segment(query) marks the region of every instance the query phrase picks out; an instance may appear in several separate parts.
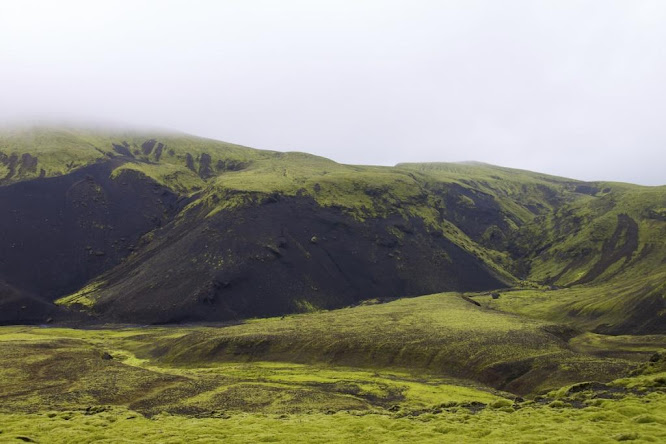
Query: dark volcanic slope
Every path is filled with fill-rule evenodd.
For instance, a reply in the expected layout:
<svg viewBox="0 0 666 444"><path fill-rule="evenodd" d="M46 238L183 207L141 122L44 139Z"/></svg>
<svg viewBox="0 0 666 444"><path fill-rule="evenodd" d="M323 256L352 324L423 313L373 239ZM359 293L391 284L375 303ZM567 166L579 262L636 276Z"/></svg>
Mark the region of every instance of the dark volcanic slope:
<svg viewBox="0 0 666 444"><path fill-rule="evenodd" d="M209 218L197 211L191 211L182 219L156 232L149 244L123 264L99 278L104 284L97 289L95 311L106 318L117 320L132 319L143 322L165 322L237 319L252 316L265 316L317 308L335 308L355 303L365 299L421 295L446 290L485 290L505 285L480 260L436 232L430 233L420 219L408 221L396 216L359 222L337 209L320 207L312 199L303 197L281 197L235 211L222 211Z"/></svg>
<svg viewBox="0 0 666 444"><path fill-rule="evenodd" d="M177 210L177 195L168 189L135 172L125 171L111 180L111 171L126 161L120 158L86 167L67 175L22 182L0 188L0 206L4 214L0 221L0 281L12 287L13 299L18 294L37 296L42 300L51 301L76 290L93 277L114 266L131 253L140 236L154 229L173 216Z"/></svg>

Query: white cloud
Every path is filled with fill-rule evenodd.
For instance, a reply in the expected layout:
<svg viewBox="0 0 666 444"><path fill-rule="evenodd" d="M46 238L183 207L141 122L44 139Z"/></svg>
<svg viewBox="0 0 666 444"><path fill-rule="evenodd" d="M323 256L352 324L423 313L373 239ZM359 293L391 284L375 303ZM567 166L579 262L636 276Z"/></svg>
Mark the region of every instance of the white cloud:
<svg viewBox="0 0 666 444"><path fill-rule="evenodd" d="M270 149L307 151L349 163L391 164L402 161L451 161L471 159L586 179L622 180L648 184L666 184L662 166L665 162L666 60L666 3L659 1L316 1L111 1L28 1L0 3L0 119L11 120L38 117L123 121L136 125L165 126L200 135Z"/></svg>

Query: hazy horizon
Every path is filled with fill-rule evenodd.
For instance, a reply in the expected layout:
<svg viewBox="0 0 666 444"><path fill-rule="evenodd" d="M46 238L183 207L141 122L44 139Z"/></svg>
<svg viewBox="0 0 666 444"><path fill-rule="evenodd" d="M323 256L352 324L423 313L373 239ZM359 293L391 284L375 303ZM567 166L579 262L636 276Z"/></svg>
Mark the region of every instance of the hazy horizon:
<svg viewBox="0 0 666 444"><path fill-rule="evenodd" d="M446 162L475 161L585 180L621 181L647 185L665 185L666 129L662 122L666 109L666 27L666 3L655 1L383 1L349 2L265 1L117 2L105 4L68 0L60 2L36 1L14 2L0 6L0 98L0 120L4 125L62 122L170 130L262 149L307 152L347 164L393 165L403 162Z"/></svg>

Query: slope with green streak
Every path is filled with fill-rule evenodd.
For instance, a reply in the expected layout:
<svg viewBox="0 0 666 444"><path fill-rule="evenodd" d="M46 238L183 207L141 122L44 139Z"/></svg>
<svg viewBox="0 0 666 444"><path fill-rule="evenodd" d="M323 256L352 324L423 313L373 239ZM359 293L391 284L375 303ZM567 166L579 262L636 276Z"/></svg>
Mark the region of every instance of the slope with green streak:
<svg viewBox="0 0 666 444"><path fill-rule="evenodd" d="M525 223L531 221L535 215L554 208L560 203L577 199L581 194L576 192L577 187L586 183L576 180L516 169L497 166L476 162L451 163L436 162L432 163L408 163L398 164L397 167L417 171L429 178L428 182L433 185L440 183L455 184L493 196L498 202L506 213L512 215L520 222Z"/></svg>
<svg viewBox="0 0 666 444"><path fill-rule="evenodd" d="M666 257L666 219L659 215L660 210L666 202L666 187L644 187L622 184L599 183L597 187L606 191L564 206L539 223L529 227L524 231L539 239L534 248L542 251L531 260L531 279L561 285L605 281L620 273L635 277L663 269Z"/></svg>
<svg viewBox="0 0 666 444"><path fill-rule="evenodd" d="M437 180L428 184L433 188L441 183L456 184L475 192L481 192L491 196L498 204L498 211L513 222L503 229L507 240L503 247L512 253L513 259L524 265L524 277L531 281L548 284L565 285L592 282L602 282L637 263L642 272L663 269L666 233L666 217L662 214L666 201L666 187L648 187L618 183L596 182L587 183L530 172L475 163L463 164L434 163L430 164L404 164L399 166L416 170ZM603 243L612 238L618 226L618 217L625 217L637 226L636 247L620 260L609 254L603 255ZM620 250L628 240L620 237L628 232L620 230L617 245L608 245L608 251ZM473 239L483 244L485 239L480 235ZM463 230L468 229L464 221L460 225Z"/></svg>

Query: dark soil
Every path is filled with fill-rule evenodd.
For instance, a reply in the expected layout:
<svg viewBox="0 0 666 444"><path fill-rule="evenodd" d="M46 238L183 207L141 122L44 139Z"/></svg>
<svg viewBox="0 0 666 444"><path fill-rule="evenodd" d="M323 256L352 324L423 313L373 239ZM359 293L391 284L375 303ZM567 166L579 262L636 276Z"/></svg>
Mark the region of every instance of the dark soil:
<svg viewBox="0 0 666 444"><path fill-rule="evenodd" d="M78 289L90 279L117 265L130 254L141 236L171 219L178 209L178 196L133 171L125 171L114 179L110 179L111 171L126 160L115 159L87 167L67 175L22 182L0 188L0 207L4 213L0 220L0 281L5 284L2 298L0 304L5 322L10 319L5 304L18 300L19 295L26 298L26 305L32 307L36 300L49 302ZM34 315L45 311L35 308ZM19 318L24 321L32 316L23 316Z"/></svg>
<svg viewBox="0 0 666 444"><path fill-rule="evenodd" d="M231 212L223 211L206 219L207 210L191 211L176 224L170 224L156 232L153 239L128 260L101 277L106 283L97 309L102 318L122 322L158 323L232 320L256 316L271 316L302 310L305 301L315 307L328 309L351 305L366 299L413 296L451 290L485 290L505 286L478 259L443 237L431 235L420 220L408 221L409 229L400 241L388 232L389 227L404 226L406 221L398 216L358 222L338 209L319 207L311 198L273 196L262 203Z"/></svg>

